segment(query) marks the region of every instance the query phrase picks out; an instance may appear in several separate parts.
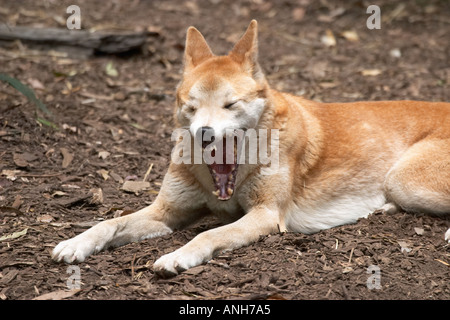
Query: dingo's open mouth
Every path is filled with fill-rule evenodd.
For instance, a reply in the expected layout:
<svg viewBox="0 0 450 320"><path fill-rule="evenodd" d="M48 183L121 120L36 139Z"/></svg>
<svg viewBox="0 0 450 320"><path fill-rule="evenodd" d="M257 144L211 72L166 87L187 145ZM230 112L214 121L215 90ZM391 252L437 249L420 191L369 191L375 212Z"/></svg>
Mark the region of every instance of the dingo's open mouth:
<svg viewBox="0 0 450 320"><path fill-rule="evenodd" d="M202 145L204 154L204 158L212 177L215 189L212 193L220 200L229 200L234 193L237 173L239 165L238 161L239 157L239 149L243 135L236 134L238 130L233 132L233 134L228 134L220 140L217 140L212 143L208 142L202 142Z"/></svg>

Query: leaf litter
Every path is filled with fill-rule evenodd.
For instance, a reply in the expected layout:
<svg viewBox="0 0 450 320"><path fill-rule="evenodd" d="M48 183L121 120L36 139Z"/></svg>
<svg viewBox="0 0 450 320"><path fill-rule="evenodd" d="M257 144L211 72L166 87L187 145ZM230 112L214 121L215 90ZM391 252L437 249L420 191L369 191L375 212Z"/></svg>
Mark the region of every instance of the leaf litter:
<svg viewBox="0 0 450 320"><path fill-rule="evenodd" d="M151 269L153 262L162 255L176 250L200 233L220 225L215 218L209 217L182 231L99 253L79 265L82 279L81 291L66 293L67 266L51 261L50 252L58 242L74 236L101 221L131 213L152 203L157 195L170 158L174 99L173 92L181 77L177 72L181 67L185 25L194 24L208 36L209 21L189 15L179 20L181 10L177 2L168 0L165 9L151 2L136 1L131 5L116 4L122 18L118 23L147 28L149 11L154 15L152 22L160 31L148 39L144 52L130 58L103 56L86 59L71 59L61 54L32 51L24 45L22 53L15 49L4 50L9 63L2 64L2 72L31 86L53 114L52 121L36 120L36 108L23 105L24 98L13 87L3 86L0 120L0 237L4 238L0 243L0 299L56 298L61 299L423 299L447 299L450 295L449 245L442 237L450 221L419 214L374 214L351 225L342 226L311 235L280 233L264 237L248 247L220 253L210 262L170 279L159 279ZM218 50L225 50L228 35L238 33L254 13L262 17L260 39L261 61L272 85L289 92L299 92L307 98L323 101L403 99L411 95L410 79L421 79L414 93L422 100L450 100L446 84L436 85L436 77L445 80L447 76L445 46L432 45L443 42L449 26L438 21L445 20L446 5L436 0L428 4L439 8L430 16L417 4L401 7L383 23L382 33L366 30L359 6L347 1L338 2L292 1L266 5L264 1L237 2L231 11L226 1L216 1L217 10L213 11L201 1L188 12L214 18ZM369 266L380 267L381 290L369 290L367 285ZM98 8L86 3L85 17L95 24L99 17L90 17L92 12L105 13L107 8ZM65 8L61 3L45 7L46 12L61 14ZM61 148L66 148L73 158L64 169ZM128 181L143 185L129 192L120 189ZM39 2L27 2L28 11L33 12L44 9ZM352 29L358 36L358 42L347 39L351 35L341 33ZM117 72L117 76L108 75L105 69L109 62ZM31 15L21 16L30 24L42 21ZM328 47L319 40L324 35L333 40L326 42L334 45ZM408 23L407 16L414 17L420 24ZM27 152L38 157L34 161L23 155ZM111 178L105 179L99 170L105 170ZM363 75L361 70L381 70L374 72ZM8 4L2 10L16 10Z"/></svg>

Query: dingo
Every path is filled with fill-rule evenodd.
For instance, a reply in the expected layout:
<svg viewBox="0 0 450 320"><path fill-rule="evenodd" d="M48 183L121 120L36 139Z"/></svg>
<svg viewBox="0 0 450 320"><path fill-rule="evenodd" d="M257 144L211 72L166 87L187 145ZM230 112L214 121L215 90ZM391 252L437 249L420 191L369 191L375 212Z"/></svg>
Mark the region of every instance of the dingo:
<svg viewBox="0 0 450 320"><path fill-rule="evenodd" d="M177 89L175 119L179 127L189 129L192 146L198 143L213 156L217 148L236 140L242 141L245 130L274 130L278 133L277 166L271 170L268 164L238 164L236 154L240 151L236 147L227 149L219 159L228 155L228 162L211 161L207 163L171 163L158 196L153 204L132 214L102 222L76 237L62 242L54 248L52 255L55 260L69 263L82 262L90 255L103 249L166 234L183 227L211 212L232 223L201 233L183 247L158 259L153 266L155 272L162 276L171 276L209 260L218 253L247 245L263 235L283 231L310 233L344 224L353 223L378 209L393 212L400 208L410 212L423 212L440 215L450 214L450 103L407 101L395 101L340 103L318 103L271 89L268 84L257 61L257 22L253 20L245 33L227 56L215 56L198 30L191 26L187 31L183 78ZM229 130L242 132L233 136L229 134ZM445 240L450 240L450 228L445 235Z"/></svg>

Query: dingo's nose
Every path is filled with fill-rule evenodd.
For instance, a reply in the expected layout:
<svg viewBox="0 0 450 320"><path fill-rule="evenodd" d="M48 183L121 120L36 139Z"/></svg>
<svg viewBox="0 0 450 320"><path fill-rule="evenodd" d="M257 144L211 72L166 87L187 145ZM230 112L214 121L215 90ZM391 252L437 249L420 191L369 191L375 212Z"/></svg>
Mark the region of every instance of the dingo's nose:
<svg viewBox="0 0 450 320"><path fill-rule="evenodd" d="M200 128L199 131L201 130L201 142L203 147L205 147L215 140L214 131L215 130L211 127L208 126L204 126ZM197 132L197 137L199 136L199 132Z"/></svg>
<svg viewBox="0 0 450 320"><path fill-rule="evenodd" d="M203 135L208 134L207 137L211 139L211 142L214 141L215 137L214 136L214 129L212 127L206 126L202 126L204 127L201 127L202 132L202 136L205 136Z"/></svg>

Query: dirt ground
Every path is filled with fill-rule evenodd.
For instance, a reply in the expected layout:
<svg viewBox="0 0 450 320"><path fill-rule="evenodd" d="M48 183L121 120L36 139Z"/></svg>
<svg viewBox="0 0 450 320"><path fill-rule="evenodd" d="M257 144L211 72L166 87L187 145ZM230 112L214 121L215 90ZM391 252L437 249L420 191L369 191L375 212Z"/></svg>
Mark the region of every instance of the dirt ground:
<svg viewBox="0 0 450 320"><path fill-rule="evenodd" d="M250 246L220 255L208 263L169 279L157 278L150 267L157 258L180 247L200 232L219 225L214 218L206 219L186 230L97 254L75 268L51 261L50 251L60 241L76 235L99 221L130 212L152 203L158 192L170 157L174 90L179 80L185 33L188 26L195 25L205 36L216 54L225 54L254 17L260 24L260 62L273 87L323 102L400 99L450 101L450 19L450 3L446 1L333 1L291 0L277 1L257 0L235 1L217 0L165 1L26 1L4 0L0 9L0 21L12 25L65 28L67 6L77 4L81 9L82 28L100 30L152 30L141 52L120 56L105 55L85 57L50 50L38 50L19 41L0 47L0 72L16 78L31 88L52 113L49 117L12 87L1 81L0 88L0 300L43 299L434 299L450 299L450 250L443 237L450 221L423 215L375 213L355 224L343 226L310 235L286 233L264 237ZM381 29L368 30L366 9L371 3L381 7ZM144 180L150 182L150 189L133 193L121 189L125 180ZM68 285L75 285L79 275L81 290L68 291ZM93 199L92 191L102 190L103 199Z"/></svg>

